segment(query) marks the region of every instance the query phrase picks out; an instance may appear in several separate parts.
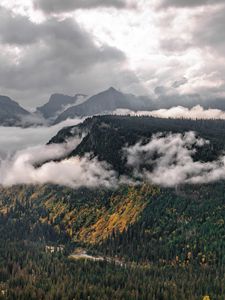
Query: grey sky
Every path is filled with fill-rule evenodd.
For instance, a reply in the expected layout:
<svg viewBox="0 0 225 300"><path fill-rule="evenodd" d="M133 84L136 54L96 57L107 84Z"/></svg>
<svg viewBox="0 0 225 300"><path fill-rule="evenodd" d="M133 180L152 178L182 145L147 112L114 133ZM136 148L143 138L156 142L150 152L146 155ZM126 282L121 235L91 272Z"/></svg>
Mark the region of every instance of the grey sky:
<svg viewBox="0 0 225 300"><path fill-rule="evenodd" d="M193 7L209 5L213 5L223 3L225 2L222 0L161 0L163 1L159 1L161 7Z"/></svg>
<svg viewBox="0 0 225 300"><path fill-rule="evenodd" d="M63 0L65 1L57 0L35 0L34 2L34 6L42 10L46 13L52 13L67 12L72 10L81 9L87 9L103 7L114 7L120 9L129 7L128 3L124 0Z"/></svg>
<svg viewBox="0 0 225 300"><path fill-rule="evenodd" d="M198 0L194 1L174 0L156 0L150 1L144 0L128 1L116 0L112 1L90 0L75 1L43 0L14 0L10 1L0 0L0 94L6 94L26 107L34 107L48 101L50 94L58 92L72 95L77 93L92 94L112 86L119 88L124 91L139 94L147 94L154 98L158 95L154 91L170 95L177 94L199 94L203 97L223 97L225 84L225 61L224 57L225 43L224 29L225 23L225 5L223 1Z"/></svg>

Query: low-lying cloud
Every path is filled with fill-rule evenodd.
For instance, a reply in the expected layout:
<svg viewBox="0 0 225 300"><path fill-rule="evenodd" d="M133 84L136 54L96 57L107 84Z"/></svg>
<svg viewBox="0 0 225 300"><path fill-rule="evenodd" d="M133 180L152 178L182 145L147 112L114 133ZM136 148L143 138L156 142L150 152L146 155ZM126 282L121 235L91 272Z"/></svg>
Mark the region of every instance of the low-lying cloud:
<svg viewBox="0 0 225 300"><path fill-rule="evenodd" d="M75 138L63 144L53 144L33 147L18 151L13 156L3 160L0 163L0 184L7 187L19 184L29 184L36 185L49 183L67 186L74 188L85 186L90 188L100 186L110 187L115 186L117 182L116 173L104 162L99 162L97 158L90 159L88 154L81 158L77 157L55 161L66 156L81 142L81 138Z"/></svg>
<svg viewBox="0 0 225 300"><path fill-rule="evenodd" d="M225 155L221 155L217 160L208 162L197 161L193 158L196 152L210 142L197 136L193 131L182 133L160 133L153 135L151 139L147 142L140 141L133 145L123 148L123 152L130 170L131 170L130 176L127 175L119 177L117 173L110 164L104 161L99 161L97 157L93 157L93 154L87 153L82 157L77 156L68 158L71 151L77 147L85 135L71 138L61 144L53 144L29 147L22 150L17 150L12 154L0 159L0 185L7 187L20 184L30 184L34 185L51 184L66 186L73 188L86 187L90 188L101 187L113 188L117 187L121 184L135 184L143 182L147 182L161 186L168 187L175 187L182 184L201 184L213 182L218 180L225 179Z"/></svg>
<svg viewBox="0 0 225 300"><path fill-rule="evenodd" d="M146 181L160 186L173 187L182 184L197 184L213 182L221 179L225 179L225 156L218 157L218 160L211 162L194 161L193 157L198 147L201 147L210 142L196 136L194 132L188 132L184 134L173 134L171 133L167 135L157 134L153 136L149 143L143 144L140 142L124 150L127 157L127 163L133 170L134 177L138 180Z"/></svg>
<svg viewBox="0 0 225 300"><path fill-rule="evenodd" d="M85 119L76 118L78 119L68 119L56 125L52 126L41 126L24 128L18 127L0 127L0 157L5 157L8 155L10 155L19 150L25 149L32 146L42 145L46 143L62 128L68 126L73 126L80 123Z"/></svg>
<svg viewBox="0 0 225 300"><path fill-rule="evenodd" d="M181 119L179 118L190 119L225 119L225 112L221 110L217 109L204 109L201 105L197 105L192 108L187 108L182 106L178 106L167 109L163 109L148 111L133 111L126 109L118 109L113 112L114 114L119 115L144 116L149 116L163 118L176 118Z"/></svg>

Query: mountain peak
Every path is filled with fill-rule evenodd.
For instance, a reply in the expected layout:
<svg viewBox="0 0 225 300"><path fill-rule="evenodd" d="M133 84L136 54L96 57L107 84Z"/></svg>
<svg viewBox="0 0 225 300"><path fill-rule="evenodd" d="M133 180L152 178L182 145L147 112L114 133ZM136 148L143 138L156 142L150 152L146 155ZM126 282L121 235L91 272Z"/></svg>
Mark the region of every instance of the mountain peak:
<svg viewBox="0 0 225 300"><path fill-rule="evenodd" d="M55 93L50 96L50 97L49 101L43 105L39 107L37 107L37 112L41 114L44 118L49 119L53 119L55 118L61 113L68 108L83 102L86 96L87 95L79 94L75 94L74 96L70 96L63 94L59 93Z"/></svg>
<svg viewBox="0 0 225 300"><path fill-rule="evenodd" d="M69 118L88 116L100 114L111 113L115 110L118 109L142 110L146 110L149 106L149 99L147 100L143 98L137 97L131 94L125 94L111 86L111 87L91 97L85 102L79 105L71 107L66 110L61 114L58 117L55 121L55 123L58 123Z"/></svg>
<svg viewBox="0 0 225 300"><path fill-rule="evenodd" d="M25 125L24 121L24 117L28 117L32 115L26 110L20 106L17 102L13 100L9 97L8 96L0 95L0 122L1 126L21 126Z"/></svg>
<svg viewBox="0 0 225 300"><path fill-rule="evenodd" d="M110 92L120 92L118 90L111 86L107 91Z"/></svg>

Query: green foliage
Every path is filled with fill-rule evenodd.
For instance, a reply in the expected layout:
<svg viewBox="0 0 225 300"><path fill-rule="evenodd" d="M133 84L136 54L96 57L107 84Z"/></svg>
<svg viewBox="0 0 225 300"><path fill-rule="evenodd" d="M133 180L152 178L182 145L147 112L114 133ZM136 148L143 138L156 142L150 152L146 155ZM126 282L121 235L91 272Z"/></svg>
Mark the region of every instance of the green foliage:
<svg viewBox="0 0 225 300"><path fill-rule="evenodd" d="M40 186L19 186L7 189L0 188L0 299L106 299L177 300L189 300L209 298L221 300L225 298L225 183L219 182L213 184L189 186L181 186L174 189L166 189L144 185L132 187L123 186L116 190L98 189L84 189L73 190L68 188L50 185ZM63 129L51 142L63 141L68 137L72 137L74 132L80 134L85 131L87 135L78 147L70 155L82 155L89 152L110 163L120 173L130 173L121 149L127 144L131 145L140 140L148 141L155 132L182 132L193 130L202 137L210 140L211 144L198 149L193 159L208 161L215 159L225 148L225 121L215 121L167 120L141 117L102 116L89 119L72 131L73 127ZM79 247L83 247L92 255L103 255L104 261L75 260L69 259L70 254ZM46 246L56 247L62 244L66 248L62 251L51 253L46 250Z"/></svg>
<svg viewBox="0 0 225 300"><path fill-rule="evenodd" d="M161 193L150 200L138 221L128 227L124 232L116 234L101 244L97 246L98 251L103 251L104 254L124 257L128 260L132 259L138 262L162 262L181 265L191 263L199 265L223 265L225 261L225 229L224 225L225 215L225 185L222 181L212 185L190 186L181 187L177 190L171 189L161 189Z"/></svg>
<svg viewBox="0 0 225 300"><path fill-rule="evenodd" d="M169 189L158 189L145 186L135 187L124 187L119 191L99 191L73 190L50 186L40 187L19 187L1 193L1 207L9 207L0 214L0 287L8 292L4 299L158 299L202 299L204 295L210 295L211 299L224 299L225 270L224 265L225 233L224 224L225 186L223 182L212 185L186 186L177 190ZM40 216L49 218L52 209L67 206L67 211L76 209L81 210L96 207L96 210L90 210L94 218L97 211L103 207L110 213L114 213L114 208L118 207L122 195L129 195L131 201L136 199L142 195L146 201L145 206L134 223L130 224L123 232L113 230L111 236L101 243L93 245L89 244L84 245L94 255L101 254L105 257L112 257L111 262L103 261L73 261L67 257L79 245L71 241L62 223L62 216L50 223L40 222ZM65 249L63 253L45 253L45 245L58 245L64 243ZM93 220L81 224L88 229ZM57 231L55 221L61 229ZM119 258L121 265L116 262ZM88 214L85 218L91 218Z"/></svg>

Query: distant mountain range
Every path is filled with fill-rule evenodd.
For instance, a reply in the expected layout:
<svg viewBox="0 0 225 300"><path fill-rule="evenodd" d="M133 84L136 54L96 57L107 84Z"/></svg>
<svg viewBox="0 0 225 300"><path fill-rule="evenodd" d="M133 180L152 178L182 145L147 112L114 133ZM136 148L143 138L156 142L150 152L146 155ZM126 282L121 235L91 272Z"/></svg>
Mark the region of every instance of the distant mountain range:
<svg viewBox="0 0 225 300"><path fill-rule="evenodd" d="M20 126L25 125L30 122L31 118L32 118L32 114L23 108L16 102L6 96L0 96L0 125L5 126Z"/></svg>
<svg viewBox="0 0 225 300"><path fill-rule="evenodd" d="M38 107L37 106L36 112L41 114L45 119L53 119L53 120L64 111L70 107L74 105L77 105L83 102L87 97L86 95L81 94L77 94L74 96L70 96L62 94L52 94L48 102L42 106Z"/></svg>
<svg viewBox="0 0 225 300"><path fill-rule="evenodd" d="M69 118L88 116L96 115L97 114L108 113L120 108L122 109L139 110L145 110L150 109L151 105L151 100L147 97L138 97L131 94L125 94L119 91L112 87L109 88L109 89L91 97L83 103L79 105L73 106L69 108L59 115L55 121L55 123L58 123Z"/></svg>
<svg viewBox="0 0 225 300"><path fill-rule="evenodd" d="M6 96L0 96L0 126L27 126L38 125L46 123L50 125L59 123L69 118L72 119L77 117L81 117L105 114L109 114L118 109L126 109L135 111L166 109L179 105L190 108L198 104L206 109L210 108L219 109L225 111L225 100L221 98L210 100L202 100L199 95L167 95L159 96L158 99L154 100L146 96L136 96L132 94L126 94L112 87L93 96L89 97L83 94L77 94L74 96L70 96L62 94L53 94L47 103L41 106L37 107L35 113L31 113L23 108L16 102Z"/></svg>
<svg viewBox="0 0 225 300"><path fill-rule="evenodd" d="M89 116L99 114L110 113L117 109L144 110L151 109L152 106L150 98L146 97L138 97L131 94L125 94L112 87L104 91L89 98L83 94L77 94L74 96L70 96L62 94L53 94L47 103L37 108L34 114L32 114L19 106L19 104L7 97L1 95L1 99L5 99L5 102L0 102L0 108L2 115L0 115L0 125L5 126L19 126L23 125L21 116L26 116L30 118L30 121L33 117L33 123L31 121L31 125L40 124L42 119L42 123L44 119L50 124L55 124L70 118ZM10 106L13 102L15 109L9 109L10 113L3 113L6 111L5 106ZM35 115L37 120L34 120Z"/></svg>

